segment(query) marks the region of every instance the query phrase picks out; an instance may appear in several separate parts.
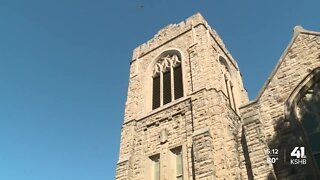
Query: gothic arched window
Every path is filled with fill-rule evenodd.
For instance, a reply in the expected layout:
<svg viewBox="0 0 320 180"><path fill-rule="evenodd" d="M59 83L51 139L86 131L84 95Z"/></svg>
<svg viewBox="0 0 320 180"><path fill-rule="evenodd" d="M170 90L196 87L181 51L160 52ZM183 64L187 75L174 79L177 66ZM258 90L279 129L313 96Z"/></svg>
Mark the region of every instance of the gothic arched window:
<svg viewBox="0 0 320 180"><path fill-rule="evenodd" d="M233 85L231 79L232 79L230 71L230 68L228 64L225 59L221 56L219 58L220 65L222 66L222 74L224 75L224 79L226 88L227 95L229 100L229 103L232 109L236 110L236 106L233 89Z"/></svg>
<svg viewBox="0 0 320 180"><path fill-rule="evenodd" d="M302 126L307 140L310 148L310 154L311 152L314 158L315 164L317 164L319 171L320 169L320 77L315 83L306 89L305 93L303 94L297 104L296 110L298 114L297 114L300 122Z"/></svg>
<svg viewBox="0 0 320 180"><path fill-rule="evenodd" d="M164 56L159 59L158 60L154 66L153 71L153 80L152 103L152 109L155 109L170 102L179 98L183 97L183 91L182 74L181 61L180 57L176 54L169 54L165 56Z"/></svg>

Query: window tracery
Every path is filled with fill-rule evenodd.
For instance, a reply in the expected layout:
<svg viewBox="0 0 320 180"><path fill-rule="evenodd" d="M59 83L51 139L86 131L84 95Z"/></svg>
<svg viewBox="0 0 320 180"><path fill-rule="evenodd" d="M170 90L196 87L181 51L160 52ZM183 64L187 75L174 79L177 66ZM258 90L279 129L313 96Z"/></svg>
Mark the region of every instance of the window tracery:
<svg viewBox="0 0 320 180"><path fill-rule="evenodd" d="M312 154L314 158L314 160L318 167L318 170L320 170L320 143L319 145L320 139L320 79L319 79L309 88L308 88L298 102L296 107L297 117L299 120L302 126L307 140L310 147L310 151Z"/></svg>
<svg viewBox="0 0 320 180"><path fill-rule="evenodd" d="M181 65L181 61L180 57L176 54L167 54L166 56L160 57L154 66L152 70L153 84L153 95L152 109L155 109L172 101L182 97L183 95L182 72Z"/></svg>
<svg viewBox="0 0 320 180"><path fill-rule="evenodd" d="M172 55L168 54L168 55L159 59L155 65L153 69L153 77L159 76L160 74L161 73L169 71L170 69L181 65L181 61L178 55L174 54Z"/></svg>

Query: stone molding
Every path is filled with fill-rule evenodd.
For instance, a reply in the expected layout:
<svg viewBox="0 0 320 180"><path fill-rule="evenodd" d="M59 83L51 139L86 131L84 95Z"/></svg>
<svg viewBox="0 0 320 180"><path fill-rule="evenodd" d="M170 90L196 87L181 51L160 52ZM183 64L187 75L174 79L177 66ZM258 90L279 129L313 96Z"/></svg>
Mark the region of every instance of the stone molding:
<svg viewBox="0 0 320 180"><path fill-rule="evenodd" d="M124 163L129 161L131 156L130 155L126 155L128 156L125 156L121 158L120 157L117 163L118 164Z"/></svg>
<svg viewBox="0 0 320 180"><path fill-rule="evenodd" d="M210 135L210 129L207 127L203 128L202 128L194 131L192 135L192 137L194 137L205 133L209 133Z"/></svg>

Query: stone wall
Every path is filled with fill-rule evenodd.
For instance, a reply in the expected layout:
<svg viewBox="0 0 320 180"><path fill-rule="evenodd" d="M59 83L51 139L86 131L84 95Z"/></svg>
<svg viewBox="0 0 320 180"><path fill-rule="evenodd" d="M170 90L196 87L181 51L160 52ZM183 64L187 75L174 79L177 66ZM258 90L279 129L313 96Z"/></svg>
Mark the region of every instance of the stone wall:
<svg viewBox="0 0 320 180"><path fill-rule="evenodd" d="M185 92L186 95L190 95L193 91L197 91L205 87L208 88L215 88L218 90L225 88L218 63L219 56L224 56L230 65L233 76L233 83L235 88L236 100L238 106L248 102L247 94L243 86L239 69L235 61L226 49L222 41L214 30L209 27L203 17L199 14L196 14L185 21L175 25L170 25L159 31L157 35L151 40L135 49L130 68L130 76L124 121L141 118L151 111L150 105L151 95L151 72L150 70L155 61L160 54L168 50L175 50L180 51L182 58L183 75Z"/></svg>
<svg viewBox="0 0 320 180"><path fill-rule="evenodd" d="M241 140L238 136L241 132L241 122L238 107L249 101L242 82L238 66L215 31L209 27L207 23L200 14L197 14L178 24L168 26L161 30L151 40L135 49L133 55L130 68L130 77L123 125L122 127L119 160L117 167L116 180L124 179L137 180L145 179L150 180L152 172L150 156L160 155L161 180L170 180L174 178L170 150L176 147L182 147L183 159L183 169L184 179L242 179L244 171L240 162L244 157L238 152L242 152ZM183 74L184 97L153 110L151 109L152 91L152 74L151 69L160 55L168 50L178 52L181 56L181 63ZM225 81L226 68L221 65L219 61L220 56L225 59L230 73L229 82L232 86L233 90L227 88ZM231 102L235 101L236 107L232 107Z"/></svg>
<svg viewBox="0 0 320 180"><path fill-rule="evenodd" d="M129 85L123 124L121 132L120 152L116 175L117 180L131 180L152 179L152 160L149 158L155 155L160 155L160 170L161 180L170 180L175 178L171 149L182 147L183 167L183 179L222 179L280 179L293 178L308 179L309 166L299 167L290 166L286 160L280 160L287 158L285 153L295 146L300 145L297 141L304 133L294 128L294 123L287 110L291 108L291 100L299 89L303 80L315 69L320 66L320 33L305 30L301 27L295 27L293 39L281 57L277 65L257 97L254 101L248 103L247 93L244 88L239 68L236 62L226 48L223 42L216 32L212 29L201 15L198 13L177 24L171 24L159 31L152 39L138 47L134 50L130 68ZM181 62L183 82L183 97L153 110L151 105L152 95L152 67L163 52L177 52L181 58ZM273 166L266 161L267 157L265 150L278 147L280 155L279 163ZM227 62L221 64L221 57Z"/></svg>
<svg viewBox="0 0 320 180"><path fill-rule="evenodd" d="M252 165L253 173L255 179L264 179L265 176L258 175L255 171L264 166L254 165L263 161L261 160L267 158L261 150L263 148L278 148L280 152L280 161L275 166L275 173L278 179L294 177L306 178L306 171L299 170L286 162L282 164L284 153L290 154L294 146L298 144L292 138L303 132L296 132L292 129L286 109L291 109L288 105L289 98L303 80L306 77L310 74L312 70L320 66L320 33L305 30L298 26L294 30L294 35L292 40L283 54L273 72L258 96L253 102L241 108L241 114L244 121L244 127L246 131L247 146L249 147L250 160ZM262 138L263 142L266 142L267 146L263 147L263 143L258 143L258 140L250 139L251 136L257 138ZM254 128L260 128L262 133L261 137L253 131ZM254 148L255 145L259 148Z"/></svg>

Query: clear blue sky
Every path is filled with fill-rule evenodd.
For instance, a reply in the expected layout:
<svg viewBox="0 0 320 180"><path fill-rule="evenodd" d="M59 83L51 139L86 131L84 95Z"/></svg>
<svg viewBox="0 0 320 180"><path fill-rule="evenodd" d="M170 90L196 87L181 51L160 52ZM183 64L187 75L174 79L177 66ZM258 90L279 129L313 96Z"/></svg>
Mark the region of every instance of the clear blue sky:
<svg viewBox="0 0 320 180"><path fill-rule="evenodd" d="M129 64L132 54L132 49L151 38L161 28L171 23L177 23L199 11L223 39L227 47L240 66L246 87L251 99L255 97L270 73L292 37L292 28L299 24L307 29L320 31L320 0L263 1L251 0L233 1L229 0L221 1L206 0L200 1L192 0L119 0L115 1L101 0L63 0L59 1L35 0L0 0L0 180L113 180L115 173L115 167L118 157L120 132L127 90Z"/></svg>

